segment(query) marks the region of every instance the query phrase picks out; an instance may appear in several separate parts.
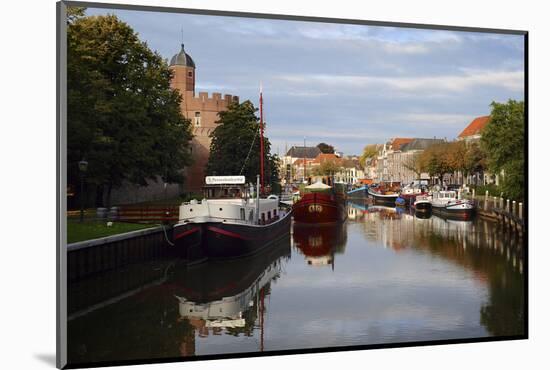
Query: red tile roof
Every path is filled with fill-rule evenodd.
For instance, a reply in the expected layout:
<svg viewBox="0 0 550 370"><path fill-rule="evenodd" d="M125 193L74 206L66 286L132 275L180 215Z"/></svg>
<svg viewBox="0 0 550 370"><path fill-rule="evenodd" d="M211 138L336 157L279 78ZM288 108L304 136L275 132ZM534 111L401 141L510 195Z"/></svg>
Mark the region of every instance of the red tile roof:
<svg viewBox="0 0 550 370"><path fill-rule="evenodd" d="M327 161L331 161L337 164L337 165L341 165L342 163L342 159L334 154L330 153L321 153L317 155L317 157L313 160L312 164L321 164Z"/></svg>
<svg viewBox="0 0 550 370"><path fill-rule="evenodd" d="M394 138L391 142L391 146L394 151L400 150L401 146L408 143L413 141L415 139L411 138Z"/></svg>
<svg viewBox="0 0 550 370"><path fill-rule="evenodd" d="M480 134L481 130L487 125L490 119L490 116L482 116L476 118L460 133L458 137L461 138L467 137L475 135Z"/></svg>
<svg viewBox="0 0 550 370"><path fill-rule="evenodd" d="M293 163L294 166L303 166L305 161L306 166L307 165L309 165L315 161L313 159L305 158L307 159L300 158L298 159L296 159Z"/></svg>

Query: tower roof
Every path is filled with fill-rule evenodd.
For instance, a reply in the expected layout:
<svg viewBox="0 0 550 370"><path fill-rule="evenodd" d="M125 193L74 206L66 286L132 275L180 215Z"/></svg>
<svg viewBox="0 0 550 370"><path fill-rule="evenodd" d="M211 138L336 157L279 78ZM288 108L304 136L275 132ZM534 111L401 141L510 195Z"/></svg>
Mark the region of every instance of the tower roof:
<svg viewBox="0 0 550 370"><path fill-rule="evenodd" d="M181 66L185 66L195 68L195 64L193 60L190 55L185 52L184 48L184 44L182 42L181 47L181 51L177 54L176 54L172 57L170 62L170 66L178 65Z"/></svg>

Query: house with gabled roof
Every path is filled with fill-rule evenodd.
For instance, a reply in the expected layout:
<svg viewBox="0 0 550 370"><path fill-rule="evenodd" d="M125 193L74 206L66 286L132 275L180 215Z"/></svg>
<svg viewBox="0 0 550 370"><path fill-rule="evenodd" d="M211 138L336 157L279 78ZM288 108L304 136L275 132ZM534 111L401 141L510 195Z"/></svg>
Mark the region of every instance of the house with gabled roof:
<svg viewBox="0 0 550 370"><path fill-rule="evenodd" d="M457 139L460 141L463 140L467 142L480 139L482 131L487 125L490 121L490 116L481 116L476 118L458 135Z"/></svg>

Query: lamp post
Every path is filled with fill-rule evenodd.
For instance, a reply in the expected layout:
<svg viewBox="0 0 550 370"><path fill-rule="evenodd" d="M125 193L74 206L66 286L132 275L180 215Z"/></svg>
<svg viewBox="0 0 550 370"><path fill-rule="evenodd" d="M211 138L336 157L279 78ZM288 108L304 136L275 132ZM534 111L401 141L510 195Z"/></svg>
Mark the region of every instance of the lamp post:
<svg viewBox="0 0 550 370"><path fill-rule="evenodd" d="M79 161L78 164L80 175L81 184L80 195L80 222L82 223L84 219L84 177L87 170L88 164L88 162L83 159L83 160Z"/></svg>

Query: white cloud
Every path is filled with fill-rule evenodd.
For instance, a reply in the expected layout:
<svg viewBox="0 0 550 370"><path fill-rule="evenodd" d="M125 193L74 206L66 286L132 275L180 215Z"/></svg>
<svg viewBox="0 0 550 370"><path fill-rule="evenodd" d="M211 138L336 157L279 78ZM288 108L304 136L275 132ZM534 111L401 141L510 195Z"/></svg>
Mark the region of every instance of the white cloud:
<svg viewBox="0 0 550 370"><path fill-rule="evenodd" d="M463 114L441 113L422 112L422 113L415 112L413 113L406 113L393 115L391 119L395 122L401 121L407 124L437 126L446 126L455 127L462 124L465 125L473 119L472 115Z"/></svg>
<svg viewBox="0 0 550 370"><path fill-rule="evenodd" d="M324 74L306 75L280 75L275 77L290 84L312 87L314 85L323 88L347 89L351 88L360 89L392 90L399 92L419 94L430 93L446 93L461 92L489 86L496 87L518 92L523 91L524 83L524 71L487 71L477 70L458 75L427 76L413 77L408 76L400 77L393 77L361 75L328 75Z"/></svg>

